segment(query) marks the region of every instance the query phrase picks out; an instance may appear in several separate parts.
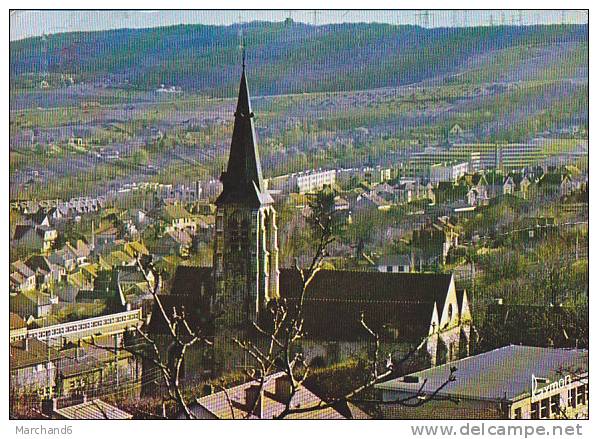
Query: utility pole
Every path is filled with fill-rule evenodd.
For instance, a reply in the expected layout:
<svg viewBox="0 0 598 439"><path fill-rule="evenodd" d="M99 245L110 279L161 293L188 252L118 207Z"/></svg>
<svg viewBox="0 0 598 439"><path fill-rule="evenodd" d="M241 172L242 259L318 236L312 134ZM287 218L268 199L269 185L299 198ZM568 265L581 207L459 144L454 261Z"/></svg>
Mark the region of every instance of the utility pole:
<svg viewBox="0 0 598 439"><path fill-rule="evenodd" d="M118 334L114 334L114 342L115 360L116 380L116 385L118 390L119 384L119 369L118 340Z"/></svg>
<svg viewBox="0 0 598 439"><path fill-rule="evenodd" d="M44 33L42 36L43 48L43 70L42 75L44 79L46 79L48 72L49 65L48 58L48 35Z"/></svg>
<svg viewBox="0 0 598 439"><path fill-rule="evenodd" d="M579 229L580 228L576 227L576 242L575 253L575 257L576 261L579 260Z"/></svg>

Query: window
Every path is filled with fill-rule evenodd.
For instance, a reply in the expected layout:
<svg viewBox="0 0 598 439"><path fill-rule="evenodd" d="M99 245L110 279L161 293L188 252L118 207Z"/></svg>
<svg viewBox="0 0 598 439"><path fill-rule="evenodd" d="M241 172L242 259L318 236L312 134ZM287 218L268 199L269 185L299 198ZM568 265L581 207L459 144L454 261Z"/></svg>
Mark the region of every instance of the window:
<svg viewBox="0 0 598 439"><path fill-rule="evenodd" d="M586 403L590 402L589 401L589 385L585 385L585 389Z"/></svg>
<svg viewBox="0 0 598 439"><path fill-rule="evenodd" d="M585 385L580 385L577 389L577 404L584 405L586 404L586 392Z"/></svg>
<svg viewBox="0 0 598 439"><path fill-rule="evenodd" d="M516 408L514 412L514 419L522 419L522 409L520 408Z"/></svg>
<svg viewBox="0 0 598 439"><path fill-rule="evenodd" d="M387 266L386 269L388 273L393 272L393 267L391 266Z"/></svg>
<svg viewBox="0 0 598 439"><path fill-rule="evenodd" d="M539 404L538 402L535 402L531 403L531 419L539 419Z"/></svg>
<svg viewBox="0 0 598 439"><path fill-rule="evenodd" d="M558 415L560 412L559 405L560 407L560 396L561 395L557 394L550 397L550 413L553 415Z"/></svg>
<svg viewBox="0 0 598 439"><path fill-rule="evenodd" d="M545 419L549 418L549 398L544 398L546 399L541 400L540 409L540 418Z"/></svg>
<svg viewBox="0 0 598 439"><path fill-rule="evenodd" d="M576 406L576 388L571 388L570 390L569 388L568 399L568 405L573 408L577 407Z"/></svg>

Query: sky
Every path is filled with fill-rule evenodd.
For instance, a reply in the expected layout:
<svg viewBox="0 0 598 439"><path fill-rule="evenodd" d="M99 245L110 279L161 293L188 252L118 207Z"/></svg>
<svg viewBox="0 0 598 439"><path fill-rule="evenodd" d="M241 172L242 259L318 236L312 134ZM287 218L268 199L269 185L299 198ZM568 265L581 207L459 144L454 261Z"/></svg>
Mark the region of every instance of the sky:
<svg viewBox="0 0 598 439"><path fill-rule="evenodd" d="M473 26L496 24L551 24L564 22L571 23L587 23L587 12L574 10L562 11L555 10L495 11L454 11L430 10L427 18L422 11L404 10L367 10L263 10L259 11L243 10L190 10L87 10L83 11L69 10L58 11L38 10L11 10L10 23L10 41L46 34L77 31L92 31L125 28L145 28L183 24L229 25L234 23L256 21L282 21L290 16L294 20L316 25L347 22L373 22L397 24L417 24L428 27Z"/></svg>

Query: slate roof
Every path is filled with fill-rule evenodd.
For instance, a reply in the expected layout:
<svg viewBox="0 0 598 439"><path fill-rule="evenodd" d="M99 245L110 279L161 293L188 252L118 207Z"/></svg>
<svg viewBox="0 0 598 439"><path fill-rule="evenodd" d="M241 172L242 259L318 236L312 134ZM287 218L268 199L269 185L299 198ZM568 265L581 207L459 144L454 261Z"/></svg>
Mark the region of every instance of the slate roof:
<svg viewBox="0 0 598 439"><path fill-rule="evenodd" d="M12 240L19 240L23 238L29 231L34 230L34 226L26 224L16 224L15 229Z"/></svg>
<svg viewBox="0 0 598 439"><path fill-rule="evenodd" d="M61 418L72 420L115 420L132 419L132 415L99 399L94 400L62 408L55 411Z"/></svg>
<svg viewBox="0 0 598 439"><path fill-rule="evenodd" d="M11 264L11 269L14 271L12 272L16 271L22 275L26 277L30 277L35 275L35 272L22 261L18 260L19 261L16 261Z"/></svg>
<svg viewBox="0 0 598 439"><path fill-rule="evenodd" d="M389 255L381 257L377 264L380 266L401 266L410 265L411 259L409 255L404 254L402 255Z"/></svg>
<svg viewBox="0 0 598 439"><path fill-rule="evenodd" d="M35 255L30 257L25 261L25 265L27 265L31 270L35 271L35 272L39 270L45 273L49 273L52 269L51 265L49 261L45 256L39 255Z"/></svg>
<svg viewBox="0 0 598 439"><path fill-rule="evenodd" d="M22 329L27 327L27 325L24 319L16 313L10 312L9 315L9 324L10 330Z"/></svg>
<svg viewBox="0 0 598 439"><path fill-rule="evenodd" d="M175 220L183 218L191 218L193 215L188 212L183 206L177 204L175 205L168 205L163 208L163 218L168 221Z"/></svg>
<svg viewBox="0 0 598 439"><path fill-rule="evenodd" d="M78 347L72 349L64 350L60 352L60 362L57 367L63 377L70 377L102 369L103 363L114 357L114 353L92 346Z"/></svg>
<svg viewBox="0 0 598 439"><path fill-rule="evenodd" d="M52 348L49 348L47 344L35 338L29 338L27 341L27 347L25 347L25 340L21 340L10 343L10 369L19 369L45 363L50 359L50 361L54 361L60 356L59 352Z"/></svg>
<svg viewBox="0 0 598 439"><path fill-rule="evenodd" d="M222 391L200 398L189 406L192 412L199 413L200 406L207 410L217 419L269 419L273 419L284 410L285 402L275 396L275 380L284 376L284 371L268 376L264 386L263 407L261 416L252 413L247 417L248 412L254 407L248 404L245 395L245 390L253 385L257 385L258 381L253 381L230 388L226 392ZM286 419L325 419L338 420L347 418L334 408L329 407L324 409L315 411L290 415ZM301 387L295 394L291 403L291 408L313 406L319 403L321 399L305 387Z"/></svg>
<svg viewBox="0 0 598 439"><path fill-rule="evenodd" d="M362 311L368 325L383 336L388 335L388 330L397 330L399 339L408 342L417 341L428 333L434 311L443 309L451 281L452 275L420 273L393 273L328 270L321 270L309 285L306 293L304 306L305 330L310 338L330 340L353 340L370 338L360 322L360 318ZM291 304L297 303L301 290L301 279L295 269L282 269L280 273L280 294Z"/></svg>

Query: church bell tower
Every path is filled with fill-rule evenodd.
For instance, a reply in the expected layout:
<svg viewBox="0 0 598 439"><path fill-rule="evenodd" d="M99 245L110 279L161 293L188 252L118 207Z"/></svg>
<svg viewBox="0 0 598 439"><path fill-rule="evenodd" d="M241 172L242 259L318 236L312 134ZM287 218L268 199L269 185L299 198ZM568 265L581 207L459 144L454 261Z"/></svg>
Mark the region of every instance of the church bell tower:
<svg viewBox="0 0 598 439"><path fill-rule="evenodd" d="M278 241L277 237L276 212L273 206L273 201L264 184L256 139L252 112L245 69L245 61L243 55L243 65L237 104L235 114L233 133L227 168L220 178L224 188L216 201L216 225L214 245L214 261L213 266L216 289L215 304L223 313L226 325L239 328L251 326L252 322L257 322L268 301L279 298Z"/></svg>

